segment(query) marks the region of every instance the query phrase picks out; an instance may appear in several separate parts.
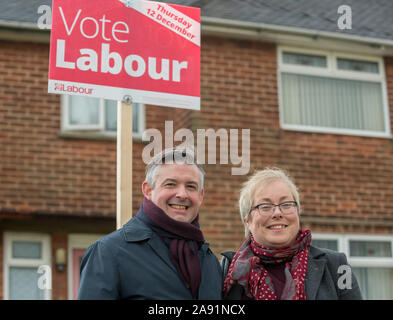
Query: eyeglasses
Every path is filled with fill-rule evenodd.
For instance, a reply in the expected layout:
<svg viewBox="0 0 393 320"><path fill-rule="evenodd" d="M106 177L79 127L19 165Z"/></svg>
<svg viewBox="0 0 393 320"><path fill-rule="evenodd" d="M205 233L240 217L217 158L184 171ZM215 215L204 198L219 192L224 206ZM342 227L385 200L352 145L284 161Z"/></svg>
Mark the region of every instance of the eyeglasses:
<svg viewBox="0 0 393 320"><path fill-rule="evenodd" d="M265 203L259 204L251 208L250 212L250 214L253 210L258 209L258 213L263 216L268 216L273 214L276 207L279 207L280 210L283 215L289 215L296 212L298 206L297 202L293 201L288 201L279 204Z"/></svg>

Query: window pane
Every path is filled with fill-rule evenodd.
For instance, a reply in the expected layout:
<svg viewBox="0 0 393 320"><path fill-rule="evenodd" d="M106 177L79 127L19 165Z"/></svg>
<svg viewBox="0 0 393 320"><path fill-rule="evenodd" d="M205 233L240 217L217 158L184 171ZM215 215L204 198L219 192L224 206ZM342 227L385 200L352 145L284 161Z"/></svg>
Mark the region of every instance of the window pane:
<svg viewBox="0 0 393 320"><path fill-rule="evenodd" d="M378 63L377 62L373 62L357 60L338 58L337 61L337 65L338 69L345 70L364 72L373 73L379 73Z"/></svg>
<svg viewBox="0 0 393 320"><path fill-rule="evenodd" d="M316 55L300 54L296 53L284 52L283 55L283 62L287 64L291 64L308 66L321 67L327 67L327 60L325 56Z"/></svg>
<svg viewBox="0 0 393 320"><path fill-rule="evenodd" d="M316 246L316 247L329 249L331 250L338 251L338 245L337 240L329 240L313 239L312 241L312 245Z"/></svg>
<svg viewBox="0 0 393 320"><path fill-rule="evenodd" d="M117 129L117 101L111 100L105 100L105 118L106 130L111 131L116 131ZM133 125L133 131L134 133L138 133L140 129L139 126L140 107L141 107L139 103L133 103Z"/></svg>
<svg viewBox="0 0 393 320"><path fill-rule="evenodd" d="M38 268L36 268L11 267L9 270L9 298L12 300L40 300L44 299L44 290L40 290L38 287L38 279L41 275L37 272Z"/></svg>
<svg viewBox="0 0 393 320"><path fill-rule="evenodd" d="M39 259L41 259L42 258L41 253L42 246L41 242L31 242L13 241L12 244L12 257L15 258Z"/></svg>
<svg viewBox="0 0 393 320"><path fill-rule="evenodd" d="M357 279L364 299L372 300L376 299L387 300L393 300L393 268L359 268L353 267L352 269Z"/></svg>
<svg viewBox="0 0 393 320"><path fill-rule="evenodd" d="M381 83L342 79L328 78L316 76L282 73L283 107L284 123L289 124L333 128L363 130L385 132Z"/></svg>
<svg viewBox="0 0 393 320"><path fill-rule="evenodd" d="M392 253L391 242L385 241L354 241L350 240L350 256L363 257L392 257Z"/></svg>
<svg viewBox="0 0 393 320"><path fill-rule="evenodd" d="M116 131L117 129L117 101L111 100L105 100L105 126L106 130L111 131Z"/></svg>
<svg viewBox="0 0 393 320"><path fill-rule="evenodd" d="M69 121L71 125L95 125L99 124L99 99L95 98L88 97L74 96L69 96Z"/></svg>
<svg viewBox="0 0 393 320"><path fill-rule="evenodd" d="M140 129L139 126L139 119L140 109L141 105L136 103L134 104L133 105L133 132L138 133Z"/></svg>

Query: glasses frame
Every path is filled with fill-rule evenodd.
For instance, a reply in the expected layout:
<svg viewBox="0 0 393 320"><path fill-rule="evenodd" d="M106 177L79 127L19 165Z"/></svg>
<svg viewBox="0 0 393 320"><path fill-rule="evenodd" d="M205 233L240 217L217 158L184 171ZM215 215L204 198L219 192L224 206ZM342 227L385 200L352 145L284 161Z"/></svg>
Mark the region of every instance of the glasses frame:
<svg viewBox="0 0 393 320"><path fill-rule="evenodd" d="M293 203L296 210L298 210L298 203L295 201L285 201L279 204L267 203L267 202L259 204L251 208L249 213L251 214L252 211L256 209L258 209L258 214L262 215L263 216L269 216L274 214L276 207L278 207L282 215L289 215L294 213L296 211L294 211L290 213L284 213L281 207L281 205L288 203ZM259 210L259 206L266 204L265 205L267 204L272 206L272 210L269 214L261 213Z"/></svg>

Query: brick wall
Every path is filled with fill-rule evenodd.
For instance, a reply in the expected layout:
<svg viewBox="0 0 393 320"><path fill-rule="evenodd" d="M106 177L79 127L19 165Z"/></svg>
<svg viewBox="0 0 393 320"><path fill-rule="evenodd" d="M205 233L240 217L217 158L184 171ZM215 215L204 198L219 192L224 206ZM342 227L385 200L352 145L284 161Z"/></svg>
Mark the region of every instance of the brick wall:
<svg viewBox="0 0 393 320"><path fill-rule="evenodd" d="M3 233L4 232L0 231L0 269L0 300L2 300L4 299L3 295L4 291L3 274L3 269L4 263L3 265L4 257L4 252L3 237Z"/></svg>
<svg viewBox="0 0 393 320"><path fill-rule="evenodd" d="M278 166L287 169L294 178L300 190L303 210L302 219L304 227L309 227L314 231L321 232L378 233L391 234L393 230L393 207L389 200L393 195L391 183L393 176L393 144L391 139L297 132L281 130L279 126L276 48L270 44L212 38L202 41L202 112L193 114L193 128L234 129L247 128L251 129L251 173L266 166ZM230 176L230 165L206 165L207 177L205 198L201 220L206 233L213 243L216 252L235 247L243 240L243 230L237 208L238 193L245 176ZM393 60L389 58L385 61L387 75L391 125L393 124L393 82ZM316 219L326 222L315 223Z"/></svg>
<svg viewBox="0 0 393 320"><path fill-rule="evenodd" d="M56 233L51 236L51 240L52 268L51 267L52 273L52 300L67 300L68 296L67 285L68 285L67 278L68 275L67 268L62 271L56 269L56 249L60 248L64 248L67 253L68 247L68 238L66 233Z"/></svg>
<svg viewBox="0 0 393 320"><path fill-rule="evenodd" d="M60 129L60 96L47 93L48 65L49 46L40 44L4 42L0 43L0 169L0 212L44 213L99 216L115 216L116 204L116 142L63 138L58 137ZM163 119L171 119L173 108L164 108L150 107L147 114L148 126L160 129L164 126ZM139 194L143 171L140 154L144 144L134 142L134 167L135 195Z"/></svg>

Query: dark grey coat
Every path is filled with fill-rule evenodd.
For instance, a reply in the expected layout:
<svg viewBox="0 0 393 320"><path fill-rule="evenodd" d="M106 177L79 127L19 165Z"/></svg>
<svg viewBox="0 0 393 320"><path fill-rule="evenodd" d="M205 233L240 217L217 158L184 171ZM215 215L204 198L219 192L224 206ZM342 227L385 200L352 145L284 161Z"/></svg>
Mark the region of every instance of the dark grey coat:
<svg viewBox="0 0 393 320"><path fill-rule="evenodd" d="M344 289L340 289L339 282L339 278L347 276L347 273L342 271L339 274L339 266L349 266L346 256L346 254L327 249L322 249L312 246L311 245L308 263L308 267L305 284L306 296L308 300L361 300L362 298L361 292L355 275L350 268L350 273L352 282L350 286L351 288L346 289L346 283L344 283Z"/></svg>
<svg viewBox="0 0 393 320"><path fill-rule="evenodd" d="M160 237L156 234L139 218L134 217L120 229L98 240L88 248L81 262L81 274L78 299L128 299L171 300L192 299L191 293L184 283L170 259L169 250ZM201 264L202 278L199 290L198 299L221 299L222 281L222 272L217 258L209 248L208 243L204 243L198 253L198 257Z"/></svg>
<svg viewBox="0 0 393 320"><path fill-rule="evenodd" d="M312 246L311 245L308 261L308 266L305 281L306 300L361 300L362 297L355 274L351 271L351 289L346 289L350 286L344 281L340 281L343 285L339 286L339 278L342 276L347 276L347 271L342 271L339 273L339 267L343 265L348 266L348 263L345 254L327 249L322 249ZM231 290L226 299L231 300L240 300L243 294L243 287L237 284ZM234 252L229 251L221 253L224 257L221 261L221 265L228 265L229 260L232 260Z"/></svg>

